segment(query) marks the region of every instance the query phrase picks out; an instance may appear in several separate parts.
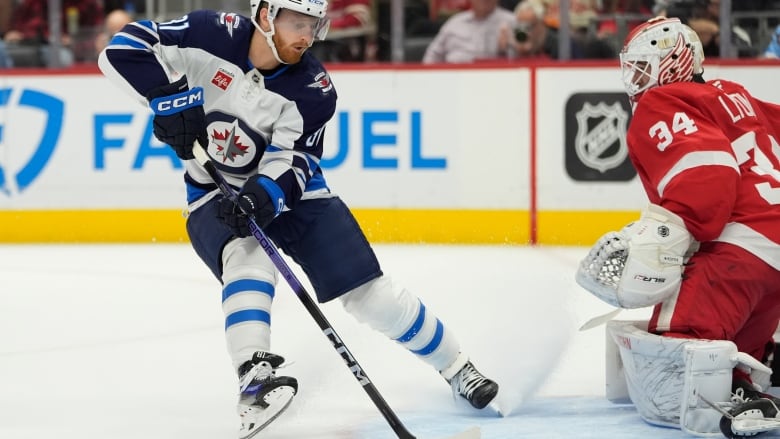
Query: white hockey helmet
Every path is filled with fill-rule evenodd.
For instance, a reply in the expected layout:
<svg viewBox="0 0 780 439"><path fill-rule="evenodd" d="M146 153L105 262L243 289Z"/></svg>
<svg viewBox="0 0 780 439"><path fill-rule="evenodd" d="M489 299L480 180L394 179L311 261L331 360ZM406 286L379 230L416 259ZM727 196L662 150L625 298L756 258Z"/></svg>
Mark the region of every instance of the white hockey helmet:
<svg viewBox="0 0 780 439"><path fill-rule="evenodd" d="M251 13L253 22L256 19L259 8L262 3L268 3L268 18L272 23L278 14L280 9L287 9L315 17L325 20L326 16L328 4L328 0L250 0ZM322 26L319 34L314 36L318 39L323 40L327 31L327 26Z"/></svg>
<svg viewBox="0 0 780 439"><path fill-rule="evenodd" d="M659 17L651 19L635 28L630 32L620 53L620 58L622 69L622 77L627 94L633 102L637 101L643 92L651 88L678 82L688 82L693 80L694 75L702 75L704 57L702 45L696 32L676 18Z"/></svg>
<svg viewBox="0 0 780 439"><path fill-rule="evenodd" d="M296 11L304 14L322 18L326 16L328 2L325 0L250 0L252 16L255 17L259 8L260 4L264 1L269 4L269 16L275 17L279 9L284 8Z"/></svg>

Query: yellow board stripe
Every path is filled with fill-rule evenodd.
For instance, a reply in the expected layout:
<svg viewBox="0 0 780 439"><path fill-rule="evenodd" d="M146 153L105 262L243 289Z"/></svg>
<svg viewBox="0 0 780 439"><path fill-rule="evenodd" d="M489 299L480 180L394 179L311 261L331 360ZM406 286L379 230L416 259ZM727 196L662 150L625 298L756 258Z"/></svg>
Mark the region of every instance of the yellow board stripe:
<svg viewBox="0 0 780 439"><path fill-rule="evenodd" d="M168 210L42 210L40 211L0 211L0 242L11 243L112 243L171 242L188 242L185 227L185 220L181 211Z"/></svg>
<svg viewBox="0 0 780 439"><path fill-rule="evenodd" d="M0 211L0 243L115 243L188 242L182 211L164 209L160 210L60 210ZM354 214L370 241L378 243L509 244L531 244L530 213L522 210L355 209ZM537 243L553 245L590 245L607 231L618 230L627 223L638 218L639 212L543 211L538 214Z"/></svg>
<svg viewBox="0 0 780 439"><path fill-rule="evenodd" d="M354 214L371 242L392 243L448 243L471 244L525 244L529 242L529 215L527 211L493 210L418 210L356 209Z"/></svg>
<svg viewBox="0 0 780 439"><path fill-rule="evenodd" d="M618 231L627 224L638 219L640 211L540 211L537 216L538 226L537 240L539 244L560 245L591 246L604 234L610 231Z"/></svg>

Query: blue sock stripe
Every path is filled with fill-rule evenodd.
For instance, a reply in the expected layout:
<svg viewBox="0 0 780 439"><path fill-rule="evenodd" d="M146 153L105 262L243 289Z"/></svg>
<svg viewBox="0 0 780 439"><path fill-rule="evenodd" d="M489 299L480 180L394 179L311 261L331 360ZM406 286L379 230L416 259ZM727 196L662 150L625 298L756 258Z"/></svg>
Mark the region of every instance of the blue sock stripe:
<svg viewBox="0 0 780 439"><path fill-rule="evenodd" d="M253 321L258 322L263 322L270 325L270 314L265 311L257 309L249 309L235 312L228 315L225 320L225 329L227 330L230 326L240 323Z"/></svg>
<svg viewBox="0 0 780 439"><path fill-rule="evenodd" d="M436 330L434 336L428 345L418 350L412 350L413 353L419 355L423 356L427 355L431 353L437 349L441 343L443 336L444 328L443 330L443 325L437 318L437 323Z"/></svg>
<svg viewBox="0 0 780 439"><path fill-rule="evenodd" d="M395 340L401 343L405 343L409 341L417 335L423 325L425 319L426 309L423 303L419 301L419 310L417 318L409 330L400 337Z"/></svg>
<svg viewBox="0 0 780 439"><path fill-rule="evenodd" d="M223 287L222 300L223 302L236 293L252 291L264 293L268 295L273 299L275 292L274 286L270 283L263 281L247 279L242 279L227 284Z"/></svg>

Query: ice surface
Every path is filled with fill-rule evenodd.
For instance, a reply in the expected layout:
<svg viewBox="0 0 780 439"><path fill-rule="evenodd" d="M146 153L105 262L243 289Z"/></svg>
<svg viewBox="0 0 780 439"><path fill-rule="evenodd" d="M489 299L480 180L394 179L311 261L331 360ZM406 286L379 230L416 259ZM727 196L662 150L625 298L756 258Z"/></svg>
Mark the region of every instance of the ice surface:
<svg viewBox="0 0 780 439"><path fill-rule="evenodd" d="M0 439L76 438L85 439L234 439L237 431L235 409L236 379L224 346L220 286L187 245L152 244L148 245L1 245L0 257ZM386 338L357 323L335 303L323 305L324 313L402 423L419 438L441 438L479 425L483 438L687 438L681 431L650 426L641 421L632 406L612 404L604 399L604 326L579 333L580 324L612 309L580 289L572 280L577 262L588 252L583 248L500 246L376 245L384 270L415 293L454 331L480 370L500 382L499 404L506 418L480 413L454 401L447 385L431 368ZM290 289L280 279L273 310L273 349L292 363L282 372L299 378L300 391L289 410L256 438L261 439L392 439L393 432ZM620 318L647 318L649 309L621 313Z"/></svg>

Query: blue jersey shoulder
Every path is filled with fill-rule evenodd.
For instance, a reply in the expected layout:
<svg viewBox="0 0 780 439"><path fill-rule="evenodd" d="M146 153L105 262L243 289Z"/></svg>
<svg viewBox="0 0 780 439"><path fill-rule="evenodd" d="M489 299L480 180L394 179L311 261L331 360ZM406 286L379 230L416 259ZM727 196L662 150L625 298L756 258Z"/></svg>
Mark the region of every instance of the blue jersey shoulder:
<svg viewBox="0 0 780 439"><path fill-rule="evenodd" d="M249 50L249 46L254 27L249 18L235 13L221 12L209 10L196 10L180 18L159 23L158 30L160 37L160 43L164 45L174 45L184 48L197 48L247 69L247 57Z"/></svg>
<svg viewBox="0 0 780 439"><path fill-rule="evenodd" d="M311 132L325 125L335 112L337 96L336 90L329 74L321 62L309 53L305 53L300 62L282 69L271 75L265 77L265 84L267 89L281 95L290 100L295 102L305 122L304 132Z"/></svg>

